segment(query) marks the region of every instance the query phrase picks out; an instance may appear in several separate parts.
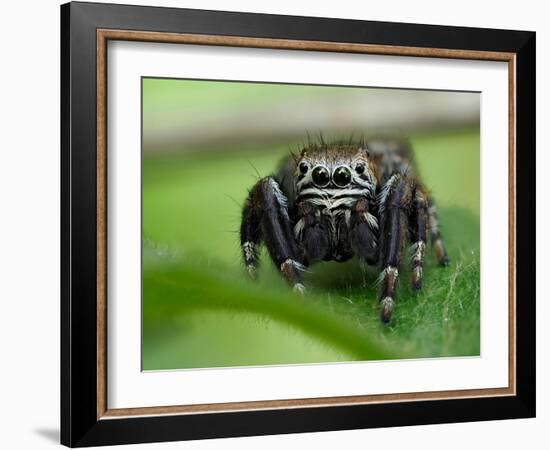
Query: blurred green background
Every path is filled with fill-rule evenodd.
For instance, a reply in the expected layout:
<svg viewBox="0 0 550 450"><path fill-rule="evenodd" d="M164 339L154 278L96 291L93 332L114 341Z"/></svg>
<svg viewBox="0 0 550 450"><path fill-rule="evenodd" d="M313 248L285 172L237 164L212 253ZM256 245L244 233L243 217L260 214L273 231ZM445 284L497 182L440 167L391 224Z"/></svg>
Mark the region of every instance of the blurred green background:
<svg viewBox="0 0 550 450"><path fill-rule="evenodd" d="M479 94L400 90L160 79L142 79L143 108L143 339L142 358L144 370L309 363L426 357L479 355L479 156ZM310 268L305 277L308 293L304 298L291 293L264 251L259 282L248 281L241 261L238 232L241 208L248 191L260 176L271 174L291 147L296 149L306 132L322 131L328 137L343 137L352 133L406 135L412 142L421 176L438 203L442 231L453 263L447 268L437 268L433 254L428 252L423 291L416 293L409 288L409 269L402 271L398 302L391 325L385 327L379 321L375 281L379 271L375 268L361 269L355 259L346 263L320 263Z"/></svg>

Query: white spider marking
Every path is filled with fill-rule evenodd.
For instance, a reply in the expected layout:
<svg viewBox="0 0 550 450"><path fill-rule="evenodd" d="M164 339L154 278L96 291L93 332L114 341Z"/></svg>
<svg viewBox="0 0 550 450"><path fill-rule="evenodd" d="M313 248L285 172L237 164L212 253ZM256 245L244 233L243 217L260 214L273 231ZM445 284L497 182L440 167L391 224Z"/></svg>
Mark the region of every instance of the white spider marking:
<svg viewBox="0 0 550 450"><path fill-rule="evenodd" d="M421 264L424 259L425 249L426 245L424 241L418 241L412 245L412 262L415 264Z"/></svg>
<svg viewBox="0 0 550 450"><path fill-rule="evenodd" d="M307 174L309 175L304 176L301 180L296 183L297 190L298 190L299 192L303 185L308 185L312 183L312 180L311 175Z"/></svg>
<svg viewBox="0 0 550 450"><path fill-rule="evenodd" d="M304 285L301 283L295 283L293 287L293 291L303 295L306 293L306 289Z"/></svg>
<svg viewBox="0 0 550 450"><path fill-rule="evenodd" d="M383 298L380 302L380 303L382 310L386 312L391 314L393 312L395 304L393 298L388 296L388 297Z"/></svg>
<svg viewBox="0 0 550 450"><path fill-rule="evenodd" d="M379 195L378 200L380 213L384 212L385 207L385 203L387 199L399 177L399 174L393 174L384 185Z"/></svg>
<svg viewBox="0 0 550 450"><path fill-rule="evenodd" d="M365 196L369 194L370 190L368 189L346 188L348 189L336 188L325 188L309 187L299 192L297 196L298 199L304 196L308 196L308 195L321 197L324 198L340 198L344 196Z"/></svg>
<svg viewBox="0 0 550 450"><path fill-rule="evenodd" d="M324 212L327 216L329 220L328 223L328 229L329 235L333 240L337 242L338 240L338 228L336 222L336 216L333 212L328 209L327 208Z"/></svg>
<svg viewBox="0 0 550 450"><path fill-rule="evenodd" d="M344 207L349 208L353 206L357 201L357 199L352 197L341 197L343 198L338 198L333 200L328 208L330 210L336 210L339 208Z"/></svg>
<svg viewBox="0 0 550 450"><path fill-rule="evenodd" d="M321 207L324 209L323 213L328 214L340 208L345 207L349 208L355 204L360 196L364 197L364 193L361 195L361 191L354 191L353 194L356 195L351 197L347 196L342 196L350 193L343 192L338 196L331 197L321 190L315 190L320 192L315 192L311 189L308 189L307 195L318 195L317 197L307 198L305 201L315 206ZM307 194L300 194L299 197Z"/></svg>
<svg viewBox="0 0 550 450"><path fill-rule="evenodd" d="M255 259L255 244L249 241L248 241L244 243L243 242L242 247L245 257L246 261Z"/></svg>
<svg viewBox="0 0 550 450"><path fill-rule="evenodd" d="M305 227L305 220L303 217L295 224L294 229L294 234L297 239L300 239Z"/></svg>
<svg viewBox="0 0 550 450"><path fill-rule="evenodd" d="M325 190L318 188L314 187L310 187L303 190L299 191L296 198L298 199L306 195L325 196Z"/></svg>
<svg viewBox="0 0 550 450"><path fill-rule="evenodd" d="M281 207L281 211L285 219L289 220L288 211L288 202L286 197L281 190L278 183L274 179L270 177L269 182L271 188L278 202Z"/></svg>
<svg viewBox="0 0 550 450"><path fill-rule="evenodd" d="M382 283L387 275L392 275L395 281L397 278L399 273L397 268L391 266L387 266L379 275L377 280L376 283L378 285Z"/></svg>
<svg viewBox="0 0 550 450"><path fill-rule="evenodd" d="M366 169L363 175L366 179L365 179L358 175L352 173L352 183L359 185L368 189L372 195L374 195L376 186L376 181L374 176L370 170Z"/></svg>
<svg viewBox="0 0 550 450"><path fill-rule="evenodd" d="M351 211L348 209L347 208L344 212L344 216L346 225L349 227L350 225L351 215Z"/></svg>
<svg viewBox="0 0 550 450"><path fill-rule="evenodd" d="M313 197L315 198L313 198L307 199L307 202L315 206L319 206L324 208L322 209L330 210L331 203L330 199Z"/></svg>
<svg viewBox="0 0 550 450"><path fill-rule="evenodd" d="M375 216L368 212L366 212L362 214L370 228L374 230L378 230L378 220Z"/></svg>
<svg viewBox="0 0 550 450"><path fill-rule="evenodd" d="M303 175L299 172L299 168L298 167L295 173L295 176L302 176L302 179L296 183L297 190L299 191L303 185L309 185L313 184L312 174L313 170L313 168L310 164L308 171L305 175Z"/></svg>
<svg viewBox="0 0 550 450"><path fill-rule="evenodd" d="M292 266L295 270L301 271L305 271L306 267L302 264L290 258L286 260L281 264L280 269L283 273L285 269L288 265Z"/></svg>
<svg viewBox="0 0 550 450"><path fill-rule="evenodd" d="M371 193L371 189L367 188L349 188L345 189L334 189L335 193L331 196L334 198L339 198L351 196L360 197L366 197Z"/></svg>

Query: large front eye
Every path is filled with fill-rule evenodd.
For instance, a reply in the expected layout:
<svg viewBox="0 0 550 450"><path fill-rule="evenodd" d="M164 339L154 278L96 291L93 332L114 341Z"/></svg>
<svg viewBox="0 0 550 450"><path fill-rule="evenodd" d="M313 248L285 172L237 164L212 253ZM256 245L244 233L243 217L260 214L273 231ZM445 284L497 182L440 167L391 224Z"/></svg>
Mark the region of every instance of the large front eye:
<svg viewBox="0 0 550 450"><path fill-rule="evenodd" d="M344 187L349 185L351 181L351 174L350 170L346 167L345 166L341 166L339 167L338 167L334 170L333 179L334 184L339 187Z"/></svg>
<svg viewBox="0 0 550 450"><path fill-rule="evenodd" d="M317 187L325 187L329 184L330 180L330 174L327 168L323 166L317 166L313 169L312 176L313 181Z"/></svg>

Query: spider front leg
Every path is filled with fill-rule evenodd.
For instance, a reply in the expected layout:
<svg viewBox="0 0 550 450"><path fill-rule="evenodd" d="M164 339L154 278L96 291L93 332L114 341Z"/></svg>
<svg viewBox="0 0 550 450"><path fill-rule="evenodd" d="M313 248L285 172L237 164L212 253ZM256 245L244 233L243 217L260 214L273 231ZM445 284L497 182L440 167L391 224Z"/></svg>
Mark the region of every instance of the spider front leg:
<svg viewBox="0 0 550 450"><path fill-rule="evenodd" d="M395 174L385 184L380 195L380 214L381 218L380 229L381 250L380 257L381 268L380 281L381 285L380 294L381 309L380 314L381 319L385 324L390 321L395 305L395 297L398 281L399 273L402 263L405 245L408 239L408 227L415 191L415 181L406 175Z"/></svg>
<svg viewBox="0 0 550 450"><path fill-rule="evenodd" d="M258 247L263 240L267 248L271 258L287 281L296 291L303 293L305 288L302 279L302 272L304 268L300 251L293 234L292 224L288 214L288 201L274 178L266 177L257 182L250 192L245 204L243 211L241 229L241 245L245 264L249 273L255 275L258 263Z"/></svg>
<svg viewBox="0 0 550 450"><path fill-rule="evenodd" d="M296 205L296 211L299 218L294 227L294 235L304 252L304 259L307 265L311 265L326 258L330 253L329 233L327 227L327 220L322 215L320 210L307 202L301 202Z"/></svg>
<svg viewBox="0 0 550 450"><path fill-rule="evenodd" d="M378 245L377 238L379 225L376 217L369 209L369 204L368 200L363 198L357 201L349 213L349 217L346 217L346 221L349 228L350 242L354 254L358 256L359 260L368 264L374 264L378 257Z"/></svg>

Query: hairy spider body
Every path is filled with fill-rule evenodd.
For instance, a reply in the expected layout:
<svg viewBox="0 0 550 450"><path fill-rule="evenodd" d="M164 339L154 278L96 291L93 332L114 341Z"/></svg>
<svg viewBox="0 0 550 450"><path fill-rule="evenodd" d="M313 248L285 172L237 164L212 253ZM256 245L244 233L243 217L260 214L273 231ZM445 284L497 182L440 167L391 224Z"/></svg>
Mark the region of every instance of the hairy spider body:
<svg viewBox="0 0 550 450"><path fill-rule="evenodd" d="M299 155L290 155L274 175L260 179L250 191L243 209L240 235L244 262L250 275L256 276L259 244L264 243L272 259L290 285L297 291L304 293L303 269L319 261L345 261L355 256L365 264L380 266L380 313L382 322L389 322L394 308L397 285L407 242L412 244L412 284L415 289L421 289L426 246L429 234L440 266L449 262L439 229L436 207L416 174L412 151L406 143L380 140L356 143L308 144Z"/></svg>

